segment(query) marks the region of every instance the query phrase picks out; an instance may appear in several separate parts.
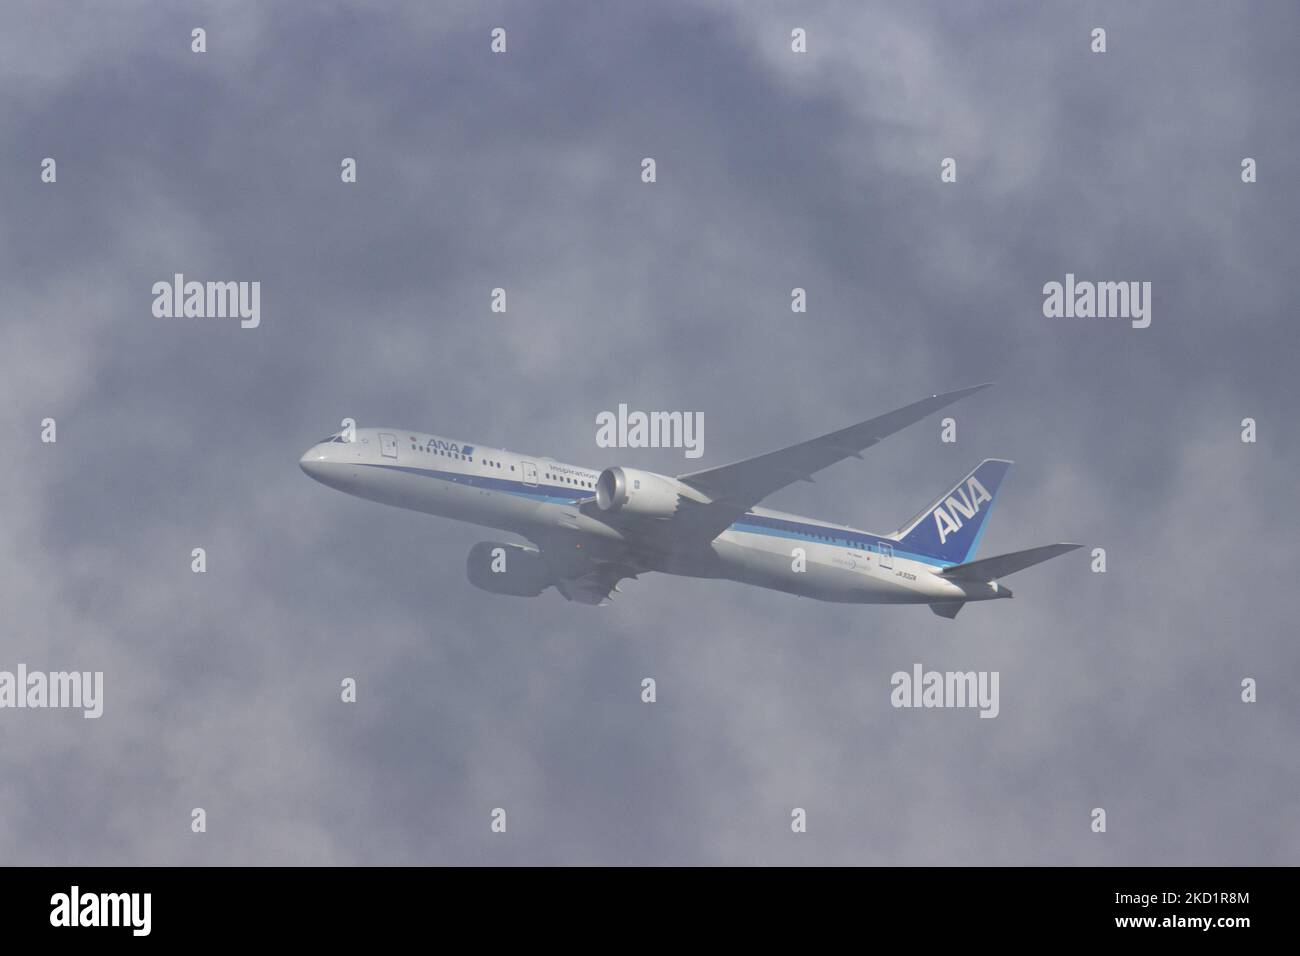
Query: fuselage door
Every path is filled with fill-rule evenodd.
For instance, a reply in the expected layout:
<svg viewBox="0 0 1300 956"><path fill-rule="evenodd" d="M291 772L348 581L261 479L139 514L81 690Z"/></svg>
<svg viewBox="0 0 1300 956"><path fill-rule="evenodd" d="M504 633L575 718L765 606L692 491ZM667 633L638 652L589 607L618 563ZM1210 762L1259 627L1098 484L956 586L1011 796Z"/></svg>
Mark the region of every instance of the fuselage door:
<svg viewBox="0 0 1300 956"><path fill-rule="evenodd" d="M536 463L525 461L522 462L523 476L522 480L523 484L530 486L536 486L538 482L538 475Z"/></svg>
<svg viewBox="0 0 1300 956"><path fill-rule="evenodd" d="M880 543L879 548L879 552L880 556L879 561L881 569L889 569L893 567L893 548L891 544Z"/></svg>
<svg viewBox="0 0 1300 956"><path fill-rule="evenodd" d="M382 433L380 435L381 453L383 457L397 459L397 440L394 434Z"/></svg>

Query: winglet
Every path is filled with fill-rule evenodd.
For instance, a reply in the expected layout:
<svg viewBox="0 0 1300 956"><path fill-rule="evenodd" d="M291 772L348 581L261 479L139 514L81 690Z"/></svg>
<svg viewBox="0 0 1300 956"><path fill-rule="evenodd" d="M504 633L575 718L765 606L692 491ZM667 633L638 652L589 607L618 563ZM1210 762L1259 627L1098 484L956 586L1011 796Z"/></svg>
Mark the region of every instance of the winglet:
<svg viewBox="0 0 1300 956"><path fill-rule="evenodd" d="M974 393L994 386L997 383L991 382L986 382L950 392L932 395L932 398L949 397L955 400L960 397Z"/></svg>

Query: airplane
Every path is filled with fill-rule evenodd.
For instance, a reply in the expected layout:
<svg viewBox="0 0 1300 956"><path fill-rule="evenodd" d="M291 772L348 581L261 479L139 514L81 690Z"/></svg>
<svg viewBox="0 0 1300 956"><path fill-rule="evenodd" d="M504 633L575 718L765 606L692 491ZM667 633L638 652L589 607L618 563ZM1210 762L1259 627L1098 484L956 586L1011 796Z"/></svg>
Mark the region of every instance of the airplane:
<svg viewBox="0 0 1300 956"><path fill-rule="evenodd" d="M1013 597L1000 579L1081 546L1063 542L981 559L973 557L1011 461L988 458L893 534L878 534L758 506L772 493L842 460L856 457L892 434L989 385L984 384L932 396L886 414L777 451L721 466L673 476L616 465L603 471L409 430L352 427L314 444L300 459L301 470L321 484L365 499L513 533L528 543L480 541L469 552L466 572L472 585L495 594L534 598L553 586L567 600L589 605L608 604L624 580L649 572L735 581L824 601L865 604L924 604L941 617L953 619L966 603Z"/></svg>

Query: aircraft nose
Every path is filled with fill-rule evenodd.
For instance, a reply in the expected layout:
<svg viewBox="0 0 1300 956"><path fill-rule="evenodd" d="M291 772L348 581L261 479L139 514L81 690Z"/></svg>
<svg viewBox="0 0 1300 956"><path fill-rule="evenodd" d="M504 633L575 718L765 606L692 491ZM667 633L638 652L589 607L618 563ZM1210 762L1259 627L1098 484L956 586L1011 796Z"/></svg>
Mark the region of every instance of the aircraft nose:
<svg viewBox="0 0 1300 956"><path fill-rule="evenodd" d="M326 456L316 445L302 455L299 461L300 468L310 477L319 480L323 474Z"/></svg>

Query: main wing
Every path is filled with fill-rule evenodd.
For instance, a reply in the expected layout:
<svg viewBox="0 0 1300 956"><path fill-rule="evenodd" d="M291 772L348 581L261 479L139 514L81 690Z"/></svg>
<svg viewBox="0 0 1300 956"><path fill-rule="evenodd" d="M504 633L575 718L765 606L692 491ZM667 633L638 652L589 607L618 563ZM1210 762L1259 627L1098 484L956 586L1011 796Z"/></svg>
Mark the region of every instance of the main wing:
<svg viewBox="0 0 1300 956"><path fill-rule="evenodd" d="M679 480L699 490L711 500L712 504L691 503L685 510L691 523L712 531L714 537L752 507L777 490L797 481L813 481L813 474L847 458L861 458L861 452L946 406L992 385L987 383L929 397L886 414L786 448L726 465L677 476Z"/></svg>

